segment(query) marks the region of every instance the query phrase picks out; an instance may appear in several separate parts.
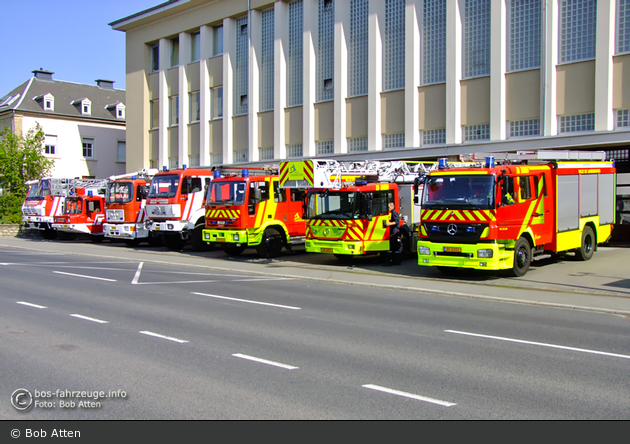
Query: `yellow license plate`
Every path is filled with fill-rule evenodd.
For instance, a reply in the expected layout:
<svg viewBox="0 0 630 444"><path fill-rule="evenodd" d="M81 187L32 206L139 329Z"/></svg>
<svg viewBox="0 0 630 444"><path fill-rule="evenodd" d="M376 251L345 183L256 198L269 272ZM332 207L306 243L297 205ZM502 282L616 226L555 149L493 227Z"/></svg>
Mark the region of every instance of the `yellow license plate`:
<svg viewBox="0 0 630 444"><path fill-rule="evenodd" d="M63 226L64 228L68 228L68 225L64 224Z"/></svg>
<svg viewBox="0 0 630 444"><path fill-rule="evenodd" d="M461 251L461 247L444 247L444 252L453 252L460 253Z"/></svg>
<svg viewBox="0 0 630 444"><path fill-rule="evenodd" d="M217 237L216 241L219 242L226 242L226 239L224 238Z"/></svg>
<svg viewBox="0 0 630 444"><path fill-rule="evenodd" d="M156 226L155 229L157 231L161 230L160 229L160 226Z"/></svg>
<svg viewBox="0 0 630 444"><path fill-rule="evenodd" d="M333 253L333 248L321 248L321 252L326 253Z"/></svg>

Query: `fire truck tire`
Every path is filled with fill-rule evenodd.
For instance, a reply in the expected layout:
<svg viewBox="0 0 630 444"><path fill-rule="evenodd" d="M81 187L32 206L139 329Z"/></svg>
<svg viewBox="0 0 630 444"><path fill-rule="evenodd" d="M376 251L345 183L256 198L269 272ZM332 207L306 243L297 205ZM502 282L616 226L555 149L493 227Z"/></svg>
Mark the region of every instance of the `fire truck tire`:
<svg viewBox="0 0 630 444"><path fill-rule="evenodd" d="M148 238L148 243L150 247L157 247L162 246L162 238L159 236L155 236L157 235L150 234Z"/></svg>
<svg viewBox="0 0 630 444"><path fill-rule="evenodd" d="M222 249L224 253L230 256L238 256L243 253L243 252L246 248L246 246L242 245L241 246L231 245L221 245L221 249Z"/></svg>
<svg viewBox="0 0 630 444"><path fill-rule="evenodd" d="M51 228L48 228L44 230L42 234L43 238L49 240L57 238L57 232L56 230Z"/></svg>
<svg viewBox="0 0 630 444"><path fill-rule="evenodd" d="M206 251L210 250L210 246L203 239L203 234L204 224L203 220L199 223L197 223L190 236L191 245L194 251Z"/></svg>
<svg viewBox="0 0 630 444"><path fill-rule="evenodd" d="M181 238L178 234L173 235L165 235L163 239L165 245L169 250L174 251L181 251L186 244L186 240Z"/></svg>
<svg viewBox="0 0 630 444"><path fill-rule="evenodd" d="M509 270L509 275L516 277L520 277L525 275L530 267L531 261L531 247L528 240L524 237L520 237L516 242L514 249L514 260L512 269Z"/></svg>
<svg viewBox="0 0 630 444"><path fill-rule="evenodd" d="M576 256L579 260L584 261L590 260L592 258L595 248L595 236L593 230L590 226L585 226L582 235L581 246L576 252Z"/></svg>
<svg viewBox="0 0 630 444"><path fill-rule="evenodd" d="M139 245L141 241L141 239L136 238L134 239L125 239L124 242L127 246L131 247L135 247Z"/></svg>
<svg viewBox="0 0 630 444"><path fill-rule="evenodd" d="M282 236L278 230L271 228L267 228L264 233L263 238L261 242L256 248L258 255L262 258L270 258L277 257L281 253L284 243Z"/></svg>
<svg viewBox="0 0 630 444"><path fill-rule="evenodd" d="M354 262L354 257L353 255L341 254L334 254L334 255L340 262L344 263L349 264Z"/></svg>
<svg viewBox="0 0 630 444"><path fill-rule="evenodd" d="M104 236L94 235L89 235L89 237L92 243L102 243L104 240Z"/></svg>

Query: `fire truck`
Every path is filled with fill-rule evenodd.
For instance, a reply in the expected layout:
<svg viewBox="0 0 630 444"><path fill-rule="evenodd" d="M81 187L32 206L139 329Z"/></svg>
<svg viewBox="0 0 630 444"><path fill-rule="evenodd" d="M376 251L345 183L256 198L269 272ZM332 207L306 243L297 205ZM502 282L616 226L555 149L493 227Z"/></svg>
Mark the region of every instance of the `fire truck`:
<svg viewBox="0 0 630 444"><path fill-rule="evenodd" d="M241 175L229 174L222 177L215 171L216 176L210 185L206 202L206 214L205 221L206 227L203 231L204 241L211 243L217 243L226 254L233 256L239 255L248 247L255 247L258 255L264 258L277 257L285 247L289 251L293 245L304 243L305 223L303 216L304 192L298 189L280 188L277 167L262 167L260 172L253 169L251 176L249 169L243 170Z"/></svg>
<svg viewBox="0 0 630 444"><path fill-rule="evenodd" d="M203 241L202 233L205 223L204 217L206 192L213 177L213 171L199 168L188 168L184 166L180 169L164 170L157 173L152 179L145 206L148 219L146 226L149 230L160 236L168 249L175 251L180 251L190 242L194 251L201 251L209 249L207 243Z"/></svg>
<svg viewBox="0 0 630 444"><path fill-rule="evenodd" d="M424 178L420 235L417 247L419 266L437 266L443 273L452 273L459 268L502 270L513 276L522 276L527 273L533 257L542 254L560 255L573 250L579 260L590 260L599 243L607 241L611 234L615 216L615 162L605 160L605 152L540 151L532 153L505 154L505 159L495 162L494 157L489 155L475 167L453 167L444 159L439 159L439 167Z"/></svg>
<svg viewBox="0 0 630 444"><path fill-rule="evenodd" d="M26 229L37 230L42 231L43 238L50 239L57 237L57 233L53 227L54 217L62 214L64 201L70 191L72 179L47 177L27 182L30 188L26 199L22 206L22 221Z"/></svg>
<svg viewBox="0 0 630 444"><path fill-rule="evenodd" d="M103 231L103 224L105 216L104 211L104 201L107 185L107 179L72 179L70 182L70 189L68 195L65 199L63 211L62 215L54 217L53 228L64 233L87 235L93 243L99 243L104 240Z"/></svg>
<svg viewBox="0 0 630 444"><path fill-rule="evenodd" d="M148 220L145 206L150 184L153 177L159 171L156 169L144 169L139 171L115 176L110 175L105 200L105 213L106 217L103 229L105 238L122 239L129 246L135 246L144 240L148 241L149 245L154 246L159 244L160 239L156 233L148 230L146 224Z"/></svg>
<svg viewBox="0 0 630 444"><path fill-rule="evenodd" d="M304 218L306 222L306 233L305 248L307 252L332 254L343 260L349 260L357 256L384 253L389 250L389 216L388 203L393 202L401 217L401 230L404 251L414 251L417 228L420 223L420 207L414 203L414 196L421 188L413 184L432 167L430 163L394 161L368 161L352 162L321 159L317 160L287 161L280 164L280 186L306 189L306 197Z"/></svg>

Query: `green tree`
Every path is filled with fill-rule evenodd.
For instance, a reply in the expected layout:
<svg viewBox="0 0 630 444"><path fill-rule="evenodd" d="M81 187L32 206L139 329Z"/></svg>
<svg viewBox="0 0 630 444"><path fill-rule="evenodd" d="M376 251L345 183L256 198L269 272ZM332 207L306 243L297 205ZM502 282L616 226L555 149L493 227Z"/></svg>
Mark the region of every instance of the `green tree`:
<svg viewBox="0 0 630 444"><path fill-rule="evenodd" d="M2 192L0 199L0 223L21 223L21 206L26 197L28 188L25 182L29 180L39 179L48 175L53 165L53 161L44 157L43 150L44 133L38 123L35 128L29 130L25 136L11 132L8 127L0 132L0 188Z"/></svg>

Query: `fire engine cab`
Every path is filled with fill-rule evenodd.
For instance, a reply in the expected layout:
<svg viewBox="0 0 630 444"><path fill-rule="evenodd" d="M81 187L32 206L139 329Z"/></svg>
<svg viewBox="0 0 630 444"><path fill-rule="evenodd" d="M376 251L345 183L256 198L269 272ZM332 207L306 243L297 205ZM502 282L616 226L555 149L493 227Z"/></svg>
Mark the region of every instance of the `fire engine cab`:
<svg viewBox="0 0 630 444"><path fill-rule="evenodd" d="M104 211L104 201L107 184L107 179L72 179L70 191L64 202L63 212L61 216L55 216L53 226L57 230L64 233L81 234L88 235L91 241L98 244L104 240L103 231L103 224L105 216Z"/></svg>
<svg viewBox="0 0 630 444"><path fill-rule="evenodd" d="M528 272L533 256L545 253L557 254L574 251L579 260L590 260L599 243L607 241L611 234L615 216L615 170L613 161L605 161L605 152L539 151L535 153L506 154L502 162L489 155L475 167L453 167L444 159L439 159L439 167L423 178L422 208L420 233L417 248L419 266L435 266L445 273L451 273L458 268L505 270L512 276L523 276Z"/></svg>
<svg viewBox="0 0 630 444"><path fill-rule="evenodd" d="M265 258L278 256L284 248L291 249L292 245L304 243L305 225L303 213L304 192L298 189L280 188L277 170L272 174L268 171L273 167L263 167L262 172L252 169L252 176L248 169L242 171L242 175L230 174L221 177L218 171L210 186L206 201L206 227L203 232L204 240L210 243L218 243L227 255L239 255L248 247L255 247L259 256Z"/></svg>
<svg viewBox="0 0 630 444"><path fill-rule="evenodd" d="M38 230L42 231L43 237L47 239L53 239L58 235L53 227L54 217L62 214L64 201L70 190L72 179L44 177L40 179L27 182L29 186L29 191L26 199L22 206L22 220L26 229Z"/></svg>

